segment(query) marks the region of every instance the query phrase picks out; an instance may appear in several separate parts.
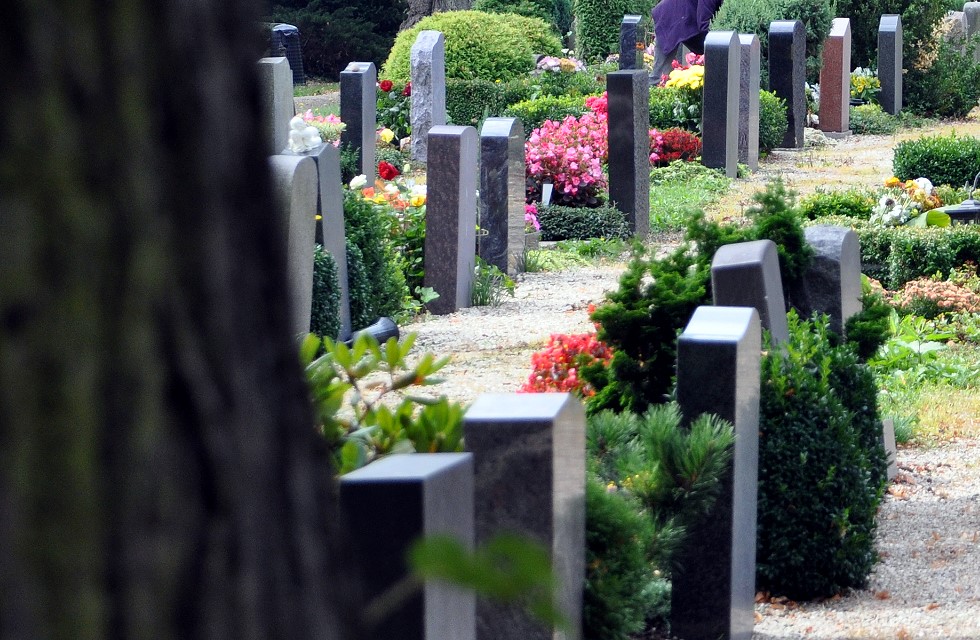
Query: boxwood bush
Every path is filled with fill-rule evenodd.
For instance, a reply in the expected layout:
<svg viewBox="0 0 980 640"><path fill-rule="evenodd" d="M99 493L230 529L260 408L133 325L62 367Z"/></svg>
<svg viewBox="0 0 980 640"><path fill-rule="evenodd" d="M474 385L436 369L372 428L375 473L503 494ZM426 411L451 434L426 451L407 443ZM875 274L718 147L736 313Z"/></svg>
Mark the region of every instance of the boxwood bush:
<svg viewBox="0 0 980 640"><path fill-rule="evenodd" d="M787 107L784 99L777 97L773 92L762 90L760 94L759 141L760 151L768 152L780 145L788 128Z"/></svg>
<svg viewBox="0 0 980 640"><path fill-rule="evenodd" d="M958 136L955 132L949 135L925 136L917 139L902 141L895 147L893 162L893 174L901 180L906 180L926 177L935 185L947 184L956 187L973 182L975 176L980 167L980 139L969 136Z"/></svg>
<svg viewBox="0 0 980 640"><path fill-rule="evenodd" d="M613 206L602 206L594 208L572 207L556 205L538 207L538 220L541 226L542 240L550 241L567 240L582 240L592 238L628 238L630 233L624 214Z"/></svg>
<svg viewBox="0 0 980 640"><path fill-rule="evenodd" d="M395 316L401 309L402 303L408 295L408 290L389 235L390 222L380 210L358 193L347 190L344 197L344 215L348 263L349 297L352 325L355 330L371 324L383 316Z"/></svg>
<svg viewBox="0 0 980 640"><path fill-rule="evenodd" d="M677 127L678 123L674 116L674 106L679 100L678 94L681 90L674 87L653 87L650 92L649 105L650 127L658 130L662 130Z"/></svg>
<svg viewBox="0 0 980 640"><path fill-rule="evenodd" d="M504 109L501 115L505 117L517 117L523 122L525 136L529 137L535 128L539 128L547 120L561 122L567 116L579 117L587 111L583 98L566 96L544 96L534 99L525 100L512 104Z"/></svg>
<svg viewBox="0 0 980 640"><path fill-rule="evenodd" d="M518 78L510 81L498 83L480 79L446 79L446 105L448 118L457 125L477 125L485 115L489 117L504 115L504 111L508 105L524 100L530 96L531 86L524 78Z"/></svg>
<svg viewBox="0 0 980 640"><path fill-rule="evenodd" d="M561 42L544 20L511 14L486 13L478 11L451 11L428 16L411 28L399 33L378 77L403 84L410 80L410 51L421 30L437 30L445 35L445 65L447 78L495 80L506 81L529 73L534 67L534 54L560 55Z"/></svg>
<svg viewBox="0 0 980 640"><path fill-rule="evenodd" d="M845 216L867 220L872 215L872 209L876 203L875 198L867 189L849 189L828 191L819 189L814 193L801 199L799 207L802 214L805 218L812 220L832 215Z"/></svg>
<svg viewBox="0 0 980 640"><path fill-rule="evenodd" d="M324 249L322 245L317 244L314 248L314 270L312 304L310 331L320 337L339 338L341 328L340 315L340 306L341 292L335 260L331 254Z"/></svg>

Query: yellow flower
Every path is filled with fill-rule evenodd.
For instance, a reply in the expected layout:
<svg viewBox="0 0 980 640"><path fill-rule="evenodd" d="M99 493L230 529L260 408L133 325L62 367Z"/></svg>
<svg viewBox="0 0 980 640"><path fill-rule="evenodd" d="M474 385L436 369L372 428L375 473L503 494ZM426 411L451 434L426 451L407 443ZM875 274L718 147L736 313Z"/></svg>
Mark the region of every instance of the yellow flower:
<svg viewBox="0 0 980 640"><path fill-rule="evenodd" d="M902 184L900 180L897 177L893 176L885 180L884 185L885 187L892 188L897 187Z"/></svg>
<svg viewBox="0 0 980 640"><path fill-rule="evenodd" d="M379 133L380 139L387 144L392 142L394 138L394 132L387 128L383 128Z"/></svg>
<svg viewBox="0 0 980 640"><path fill-rule="evenodd" d="M420 207L424 205L426 200L425 195L415 195L410 198L410 205L414 207Z"/></svg>

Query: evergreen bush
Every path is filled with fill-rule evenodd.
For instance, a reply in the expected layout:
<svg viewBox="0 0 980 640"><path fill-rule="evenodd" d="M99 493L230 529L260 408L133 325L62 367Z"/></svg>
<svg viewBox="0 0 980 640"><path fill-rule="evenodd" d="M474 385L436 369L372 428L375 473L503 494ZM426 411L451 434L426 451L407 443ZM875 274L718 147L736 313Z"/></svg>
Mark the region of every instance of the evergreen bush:
<svg viewBox="0 0 980 640"><path fill-rule="evenodd" d="M760 90L759 146L761 152L768 152L780 145L788 128L787 106L784 99L777 97L772 91Z"/></svg>
<svg viewBox="0 0 980 640"><path fill-rule="evenodd" d="M902 181L922 177L928 178L934 185L950 185L956 187L966 184L972 184L976 174L980 168L980 139L968 136L958 136L955 132L949 135L925 136L917 139L902 141L894 149L893 174Z"/></svg>
<svg viewBox="0 0 980 640"><path fill-rule="evenodd" d="M449 120L458 125L469 125L476 126L486 117L504 116L508 105L527 99L531 93L531 86L526 79L516 79L506 82L498 83L480 79L446 79L446 107Z"/></svg>
<svg viewBox="0 0 980 640"><path fill-rule="evenodd" d="M558 27L558 9L556 0L477 0L473 3L472 10L490 13L508 13L537 18L548 24L558 33L562 33Z"/></svg>
<svg viewBox="0 0 980 640"><path fill-rule="evenodd" d="M972 109L977 106L980 99L980 66L972 60L975 44L971 44L965 54L961 53L958 44L940 38L935 57L929 65L907 65L908 71L903 80L903 104L906 109L919 115L941 118L965 118Z"/></svg>
<svg viewBox="0 0 980 640"><path fill-rule="evenodd" d="M851 60L853 66L867 67L873 66L877 59L877 33L881 15L896 14L901 15L907 70L914 66L913 55L923 51L933 39L936 26L948 9L942 0L836 0L837 16L847 17L851 20L852 48ZM962 3L958 3L958 10L962 10Z"/></svg>
<svg viewBox="0 0 980 640"><path fill-rule="evenodd" d="M561 96L543 96L537 98L524 100L511 104L504 109L501 115L505 117L517 117L523 122L525 136L528 137L547 120L560 122L568 116L579 117L588 111L581 97Z"/></svg>
<svg viewBox="0 0 980 640"><path fill-rule="evenodd" d="M818 188L814 193L801 199L799 207L803 217L809 220L813 220L832 215L844 216L866 220L871 217L872 209L876 203L875 197L866 189L823 190Z"/></svg>
<svg viewBox="0 0 980 640"><path fill-rule="evenodd" d="M593 238L619 238L624 239L630 236L629 228L624 214L613 206L601 206L594 208L572 207L556 205L538 206L538 220L541 226L541 239L548 241L573 240L583 240Z"/></svg>
<svg viewBox="0 0 980 640"><path fill-rule="evenodd" d="M340 310L341 290L335 261L332 255L324 249L322 245L317 244L314 248L314 272L310 331L320 337L339 338L341 329Z"/></svg>
<svg viewBox="0 0 980 640"><path fill-rule="evenodd" d="M403 301L408 295L406 282L393 248L390 233L390 221L382 210L356 192L347 190L344 195L345 232L348 243L349 296L353 329L359 329L374 323L379 317L396 315L401 309Z"/></svg>
<svg viewBox="0 0 980 640"><path fill-rule="evenodd" d="M624 15L630 13L631 0L573 0L574 13L576 20L575 36L576 50L578 57L589 63L603 60L612 53L618 53L620 25ZM649 16L649 10L639 15Z"/></svg>
<svg viewBox="0 0 980 640"><path fill-rule="evenodd" d="M512 14L499 14L476 11L451 11L428 16L411 28L399 33L379 75L396 83L404 83L410 80L410 51L421 30L438 30L445 36L445 66L447 78L505 81L522 76L534 69L534 54L559 55L562 44L543 20Z"/></svg>
<svg viewBox="0 0 980 640"><path fill-rule="evenodd" d="M897 117L884 111L879 104L864 104L850 107L849 118L850 130L857 134L887 135L896 132L901 122Z"/></svg>
<svg viewBox="0 0 980 640"><path fill-rule="evenodd" d="M680 103L682 89L675 87L652 87L650 93L649 104L650 126L655 129L662 130L678 127L678 122L674 112L675 105Z"/></svg>

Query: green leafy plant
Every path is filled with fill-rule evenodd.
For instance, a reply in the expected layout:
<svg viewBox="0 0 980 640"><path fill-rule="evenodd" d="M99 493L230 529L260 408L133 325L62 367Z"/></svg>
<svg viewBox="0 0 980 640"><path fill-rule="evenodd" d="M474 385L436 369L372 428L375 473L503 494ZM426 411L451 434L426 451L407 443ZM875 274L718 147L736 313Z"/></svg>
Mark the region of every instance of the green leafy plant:
<svg viewBox="0 0 980 640"><path fill-rule="evenodd" d="M949 135L925 136L917 139L902 141L894 149L893 174L902 181L923 177L928 179L935 185L945 184L955 186L972 183L980 165L980 139L969 136L958 136L955 132Z"/></svg>
<svg viewBox="0 0 980 640"><path fill-rule="evenodd" d="M876 200L868 190L854 188L839 190L829 190L818 188L814 193L801 199L799 206L802 215L809 220L813 220L832 215L852 217L867 220L871 215Z"/></svg>
<svg viewBox="0 0 980 640"><path fill-rule="evenodd" d="M427 353L412 366L406 359L416 337L410 333L400 343L393 337L382 346L369 334L361 333L350 348L342 342L308 336L301 346L300 359L305 368L317 422L338 473L346 473L384 455L415 451L431 453L461 451L463 407L444 398L425 398L405 394L410 387L436 384L441 381L432 376L448 363L448 358L438 359ZM315 357L322 347L323 355Z"/></svg>
<svg viewBox="0 0 980 640"><path fill-rule="evenodd" d="M392 131L395 140L401 140L411 134L411 89L407 82L395 83L389 80L383 80L378 84L376 108L377 125Z"/></svg>
<svg viewBox="0 0 980 640"><path fill-rule="evenodd" d="M587 110L583 98L570 96L542 96L537 98L524 100L511 104L504 109L501 115L505 117L517 117L523 122L525 136L528 137L547 120L560 122L568 116L581 117Z"/></svg>
<svg viewBox="0 0 980 640"><path fill-rule="evenodd" d="M878 57L877 31L880 19L883 14L900 14L906 54L906 68L913 66L921 53L935 38L936 25L948 9L935 0L836 0L836 16L847 16L851 20L852 48L852 65L864 67L870 66ZM961 4L956 10L962 10Z"/></svg>
<svg viewBox="0 0 980 640"><path fill-rule="evenodd" d="M650 173L650 227L659 230L672 230L684 228L695 212L715 202L730 189L732 181L719 170L709 168L699 163L677 160L664 167L654 167Z"/></svg>
<svg viewBox="0 0 980 640"><path fill-rule="evenodd" d="M335 260L331 254L324 249L322 245L318 244L314 248L314 272L310 331L317 336L325 336L333 338L338 338L341 330L340 313L341 292Z"/></svg>
<svg viewBox="0 0 980 640"><path fill-rule="evenodd" d="M513 297L515 288L515 282L497 267L488 263L477 255L474 275L471 300L473 306L499 306L502 302L505 293Z"/></svg>
<svg viewBox="0 0 980 640"><path fill-rule="evenodd" d="M624 214L613 206L601 206L593 208L573 207L556 205L538 207L538 220L541 226L542 240L553 241L574 239L581 240L592 238L614 238L625 239L631 235Z"/></svg>
<svg viewBox="0 0 980 640"><path fill-rule="evenodd" d="M623 15L630 13L631 2L627 0L573 0L573 10L576 20L575 36L576 52L579 58L587 62L593 62L605 59L609 55L619 50L619 26ZM649 8L639 15L650 15Z"/></svg>
<svg viewBox="0 0 980 640"><path fill-rule="evenodd" d="M557 33L563 33L558 24L558 8L556 0L477 0L473 4L473 10L491 13L509 13L538 18L552 26Z"/></svg>
<svg viewBox="0 0 980 640"><path fill-rule="evenodd" d="M857 134L889 135L895 132L901 124L901 120L895 116L886 112L877 104L863 104L850 108L849 117L850 130Z"/></svg>
<svg viewBox="0 0 980 640"><path fill-rule="evenodd" d="M980 98L980 66L973 61L973 52L978 43L968 43L965 53L961 53L962 40L954 42L940 36L929 48L934 50L920 56L918 61L908 65L908 74L903 80L903 99L906 108L917 114L941 118L963 118L977 105Z"/></svg>
<svg viewBox="0 0 980 640"><path fill-rule="evenodd" d="M759 141L760 151L768 152L780 145L788 128L787 107L784 99L778 97L771 91L760 91Z"/></svg>
<svg viewBox="0 0 980 640"><path fill-rule="evenodd" d="M447 115L454 124L478 126L487 117L504 116L507 106L530 98L534 89L529 79L522 77L503 82L494 82L482 79L461 79L451 78L446 80L446 103Z"/></svg>

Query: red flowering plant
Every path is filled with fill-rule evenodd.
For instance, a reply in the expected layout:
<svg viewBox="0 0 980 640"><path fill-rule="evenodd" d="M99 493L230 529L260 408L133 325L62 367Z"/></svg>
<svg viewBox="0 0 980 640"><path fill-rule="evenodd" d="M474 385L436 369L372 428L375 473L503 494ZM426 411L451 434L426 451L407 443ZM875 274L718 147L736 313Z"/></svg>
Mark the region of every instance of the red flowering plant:
<svg viewBox="0 0 980 640"><path fill-rule="evenodd" d="M700 138L692 132L678 128L670 128L661 132L661 146L659 159L654 163L658 166L665 166L676 160L693 161L701 154L702 143Z"/></svg>
<svg viewBox="0 0 980 640"><path fill-rule="evenodd" d="M532 371L526 383L520 387L519 392L570 392L581 398L590 397L596 393L591 385L579 377L579 371L584 367L599 362L608 367L612 359L612 352L609 347L597 339L595 333L570 335L555 334L550 337L545 349L532 355Z"/></svg>
<svg viewBox="0 0 980 640"><path fill-rule="evenodd" d="M384 180L389 181L393 180L400 175L400 171L393 165L385 161L381 161L378 165L378 175Z"/></svg>
<svg viewBox="0 0 980 640"><path fill-rule="evenodd" d="M384 79L378 83L377 104L377 123L379 130L387 129L391 131L394 139L400 140L410 135L411 131L410 120L411 93L410 82L402 86L396 85L392 80Z"/></svg>

